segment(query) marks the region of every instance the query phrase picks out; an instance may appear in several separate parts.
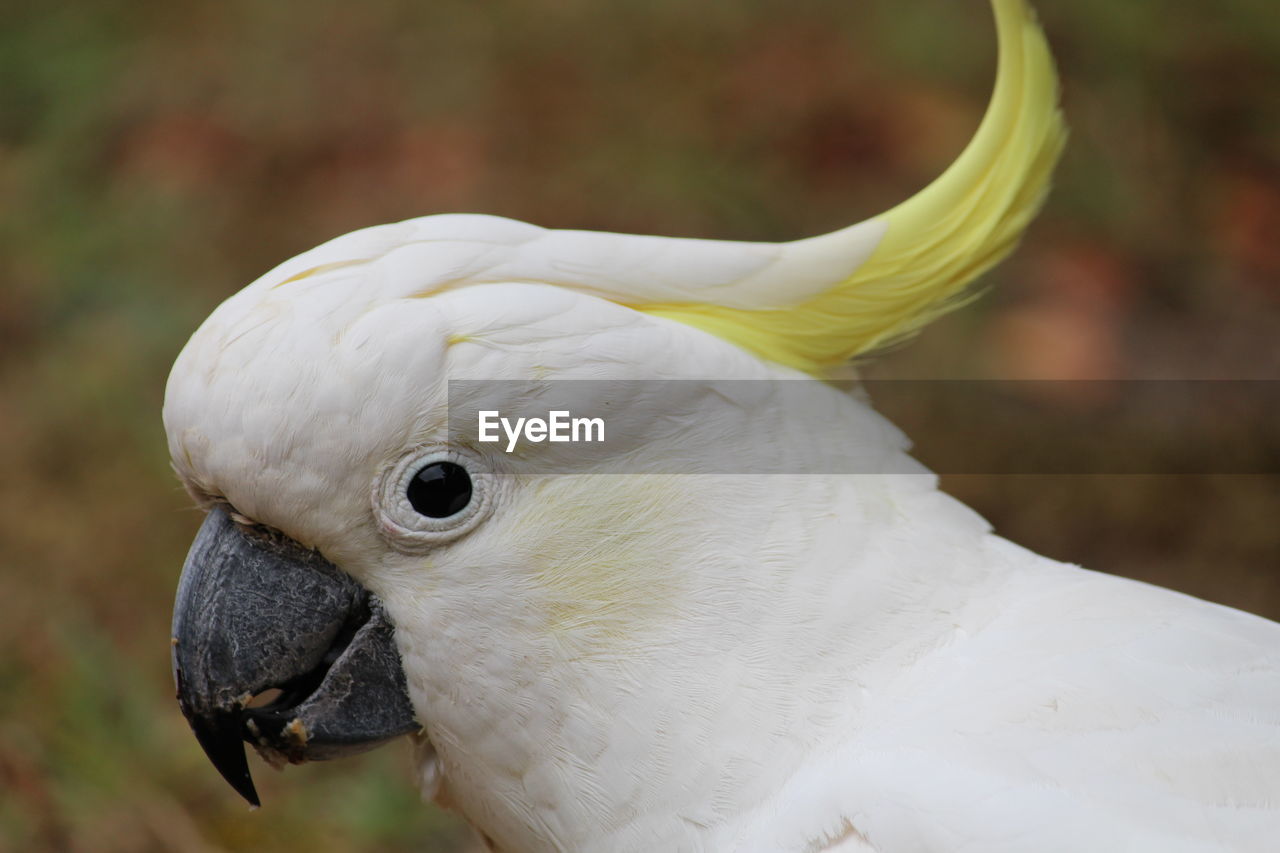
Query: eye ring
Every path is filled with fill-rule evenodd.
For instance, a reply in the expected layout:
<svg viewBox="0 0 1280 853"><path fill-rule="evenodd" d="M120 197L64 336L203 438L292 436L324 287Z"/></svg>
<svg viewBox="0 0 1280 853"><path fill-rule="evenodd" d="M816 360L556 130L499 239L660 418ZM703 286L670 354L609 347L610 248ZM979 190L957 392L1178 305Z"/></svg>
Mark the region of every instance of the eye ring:
<svg viewBox="0 0 1280 853"><path fill-rule="evenodd" d="M412 553L425 551L458 538L473 529L489 515L498 495L498 480L482 457L468 450L440 445L412 449L386 468L375 482L373 493L373 507L382 535L401 550ZM470 481L469 500L459 507L446 506L447 500L434 507L438 510L450 508L457 510L443 515L424 514L410 496L411 489L418 491L413 484L420 474L435 465L456 476L459 468Z"/></svg>

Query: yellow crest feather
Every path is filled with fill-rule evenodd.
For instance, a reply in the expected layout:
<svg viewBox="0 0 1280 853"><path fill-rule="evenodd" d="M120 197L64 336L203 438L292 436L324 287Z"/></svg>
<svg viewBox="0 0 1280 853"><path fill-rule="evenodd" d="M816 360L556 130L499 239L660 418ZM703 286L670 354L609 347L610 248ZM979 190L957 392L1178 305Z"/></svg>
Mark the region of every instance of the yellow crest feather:
<svg viewBox="0 0 1280 853"><path fill-rule="evenodd" d="M973 140L954 164L938 179L919 194L878 218L887 228L875 251L852 275L824 292L785 307L760 309L730 308L703 303L647 304L636 308L650 314L677 320L736 343L770 360L815 374L890 341L907 336L958 305L967 285L1009 254L1043 202L1066 139L1065 124L1058 106L1058 83L1047 41L1025 0L993 0L1000 44L997 77L989 108Z"/></svg>

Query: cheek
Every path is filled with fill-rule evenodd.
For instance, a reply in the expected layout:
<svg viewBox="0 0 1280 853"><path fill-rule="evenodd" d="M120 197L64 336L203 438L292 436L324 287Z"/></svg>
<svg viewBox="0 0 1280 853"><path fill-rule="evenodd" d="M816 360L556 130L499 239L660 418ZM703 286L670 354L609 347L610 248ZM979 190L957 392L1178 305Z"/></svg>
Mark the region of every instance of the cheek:
<svg viewBox="0 0 1280 853"><path fill-rule="evenodd" d="M696 575L690 567L733 554L715 531L725 527L716 520L693 515L688 508L713 505L702 478L639 476L554 478L535 485L503 527L502 534L519 556L521 579L539 633L599 648L662 630L688 608Z"/></svg>

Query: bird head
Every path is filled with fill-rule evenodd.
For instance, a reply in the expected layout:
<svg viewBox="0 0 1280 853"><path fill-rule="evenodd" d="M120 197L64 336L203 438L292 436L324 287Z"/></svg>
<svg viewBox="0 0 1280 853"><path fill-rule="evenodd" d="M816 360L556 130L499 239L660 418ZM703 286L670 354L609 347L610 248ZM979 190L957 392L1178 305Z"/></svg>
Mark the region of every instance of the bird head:
<svg viewBox="0 0 1280 853"><path fill-rule="evenodd" d="M753 636L778 579L805 562L842 505L841 530L868 540L915 486L864 482L852 504L819 472L907 466L903 437L861 402L812 377L905 335L958 304L972 280L1008 254L1041 203L1064 138L1053 69L1043 37L1022 0L993 0L1000 34L1000 70L991 106L972 144L936 183L890 212L828 235L787 243L744 243L548 230L496 217L446 214L357 231L289 260L226 301L199 328L173 365L163 415L174 469L196 501L210 510L188 557L175 606L174 661L180 703L202 745L228 781L256 805L242 741L276 764L342 756L417 730L427 735L424 778L446 780L448 796L480 824L530 822L530 798L564 796L578 770L577 807L589 810L604 800L606 755L636 769L707 744L706 732L633 747L609 732L639 727L638 706L661 722L697 704L708 724L754 713L725 704L725 680L751 681L740 661L707 678L689 660L737 647L768 653ZM601 419L606 436L600 447L537 440L485 442L473 415L562 411ZM815 439L813 424L837 424L841 443ZM556 752L568 738L582 746L573 756ZM251 700L271 688L281 692L264 706Z"/></svg>

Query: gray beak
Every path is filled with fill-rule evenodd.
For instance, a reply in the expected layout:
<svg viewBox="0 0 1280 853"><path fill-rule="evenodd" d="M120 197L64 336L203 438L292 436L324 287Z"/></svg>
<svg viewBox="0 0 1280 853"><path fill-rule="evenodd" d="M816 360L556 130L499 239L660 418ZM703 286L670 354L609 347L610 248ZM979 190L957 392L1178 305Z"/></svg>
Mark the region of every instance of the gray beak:
<svg viewBox="0 0 1280 853"><path fill-rule="evenodd" d="M390 624L378 599L323 557L286 538L243 528L220 506L209 513L195 539L184 566L176 598L173 625L173 663L179 705L209 759L233 788L255 807L260 803L246 762L243 741L253 744L268 762L278 765L333 758L362 752L398 736L418 730ZM270 704L249 709L249 700L271 687L282 691Z"/></svg>

